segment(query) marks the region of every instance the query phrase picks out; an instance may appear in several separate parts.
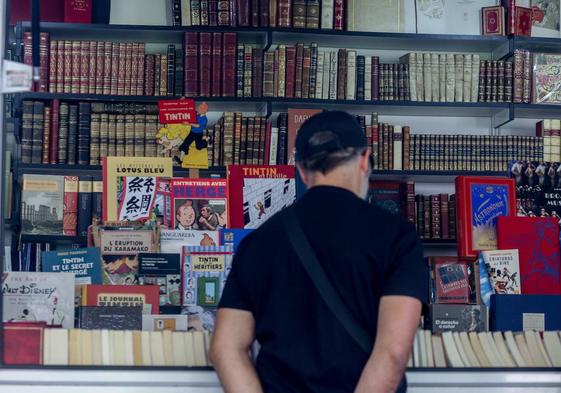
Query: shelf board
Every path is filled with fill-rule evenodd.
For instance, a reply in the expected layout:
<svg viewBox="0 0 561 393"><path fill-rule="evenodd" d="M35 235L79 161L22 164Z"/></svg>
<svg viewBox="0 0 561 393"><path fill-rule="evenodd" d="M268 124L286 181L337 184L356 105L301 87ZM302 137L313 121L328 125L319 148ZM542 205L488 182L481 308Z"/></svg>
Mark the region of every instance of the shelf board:
<svg viewBox="0 0 561 393"><path fill-rule="evenodd" d="M534 52L550 52L559 53L561 46L561 38L535 37L531 37L513 36L512 47L513 50L520 49L528 50Z"/></svg>
<svg viewBox="0 0 561 393"><path fill-rule="evenodd" d="M87 236L75 236L53 235L39 235L21 234L21 242L38 243L65 243L85 245L87 244Z"/></svg>
<svg viewBox="0 0 561 393"><path fill-rule="evenodd" d="M455 239L421 239L423 245L428 248L455 248L457 245L457 240Z"/></svg>
<svg viewBox="0 0 561 393"><path fill-rule="evenodd" d="M557 118L559 117L559 113L561 113L561 104L513 104L513 119L530 119ZM561 49L561 42L558 44Z"/></svg>
<svg viewBox="0 0 561 393"><path fill-rule="evenodd" d="M272 39L274 43L281 43L290 45L301 43L317 42L320 47L337 47L357 49L375 49L448 52L457 52L458 48L462 48L462 52L487 53L496 53L495 58L501 57L498 53L508 51L509 41L506 36L459 35L403 33L344 31L313 29L274 28L272 32ZM351 47L348 42L352 42Z"/></svg>
<svg viewBox="0 0 561 393"><path fill-rule="evenodd" d="M433 171L409 170L405 171L393 170L373 170L371 176L371 180L392 180L399 181L412 180L416 182L433 183L452 183L457 176L481 176L504 177L508 175L507 170L503 171Z"/></svg>
<svg viewBox="0 0 561 393"><path fill-rule="evenodd" d="M205 26L167 26L131 25L90 24L41 22L41 31L49 32L53 39L64 39L118 41L129 41L153 43L178 44L183 44L183 34L190 31L201 32L234 32L238 33L238 38L241 42L258 44L262 45L266 44L269 28L241 27L233 27L221 26L217 27ZM31 22L21 22L22 30L31 30Z"/></svg>

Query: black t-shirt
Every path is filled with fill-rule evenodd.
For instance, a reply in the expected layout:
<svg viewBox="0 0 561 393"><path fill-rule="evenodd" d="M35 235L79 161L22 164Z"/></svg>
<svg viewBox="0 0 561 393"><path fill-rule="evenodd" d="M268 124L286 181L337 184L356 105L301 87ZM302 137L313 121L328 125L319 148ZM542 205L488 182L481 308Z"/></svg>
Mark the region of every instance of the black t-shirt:
<svg viewBox="0 0 561 393"><path fill-rule="evenodd" d="M348 334L321 298L290 245L281 221L282 212L273 217L242 241L238 250L220 302L220 308L232 308L250 311L254 315L256 337L261 346L256 365L257 371L266 392L316 392L329 393L352 392L369 357ZM370 204L342 188L322 186L312 188L290 208L296 210L305 234L330 280L353 315L375 338L379 299L385 295L402 295L414 297L426 303L428 296L428 270L422 256L422 248L414 227L403 219Z"/></svg>

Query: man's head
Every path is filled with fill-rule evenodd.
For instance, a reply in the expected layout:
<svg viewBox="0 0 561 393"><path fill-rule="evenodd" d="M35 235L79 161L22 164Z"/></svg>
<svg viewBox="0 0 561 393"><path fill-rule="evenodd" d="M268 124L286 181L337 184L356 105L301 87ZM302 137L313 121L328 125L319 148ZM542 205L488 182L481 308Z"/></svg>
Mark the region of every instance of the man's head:
<svg viewBox="0 0 561 393"><path fill-rule="evenodd" d="M209 218L213 212L212 208L209 204L205 204L201 209L201 215L205 218Z"/></svg>
<svg viewBox="0 0 561 393"><path fill-rule="evenodd" d="M331 185L347 189L362 197L366 196L371 167L370 162L370 150L367 145L367 141L363 131L353 115L339 111L325 111L311 117L304 122L298 133L296 140L296 160L298 169L303 180L307 187L312 187L320 185Z"/></svg>
<svg viewBox="0 0 561 393"><path fill-rule="evenodd" d="M199 104L198 110L198 114L202 116L206 115L209 109L208 104L203 102L204 103Z"/></svg>
<svg viewBox="0 0 561 393"><path fill-rule="evenodd" d="M195 223L196 215L195 211L193 207L193 203L191 200L187 200L177 208L176 217L177 221L184 227L190 227Z"/></svg>

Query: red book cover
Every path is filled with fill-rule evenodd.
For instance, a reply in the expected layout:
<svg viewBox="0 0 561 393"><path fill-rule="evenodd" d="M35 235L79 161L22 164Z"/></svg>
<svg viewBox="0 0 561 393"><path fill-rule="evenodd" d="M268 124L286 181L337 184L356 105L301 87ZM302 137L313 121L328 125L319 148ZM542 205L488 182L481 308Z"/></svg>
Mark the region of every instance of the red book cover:
<svg viewBox="0 0 561 393"><path fill-rule="evenodd" d="M250 26L250 4L251 0L236 0L237 7L236 8L238 19L237 17L238 22L238 26L242 27L246 27Z"/></svg>
<svg viewBox="0 0 561 393"><path fill-rule="evenodd" d="M199 42L199 37L197 32L186 32L184 38L185 44L184 61L185 95L189 97L195 97L199 95L199 74L198 70Z"/></svg>
<svg viewBox="0 0 561 393"><path fill-rule="evenodd" d="M171 190L172 200L171 204L172 228L183 230L201 230L214 231L227 226L227 183L226 179L201 179L173 178L171 182Z"/></svg>
<svg viewBox="0 0 561 393"><path fill-rule="evenodd" d="M492 7L484 7L481 9L482 15L482 19L483 35L504 35L505 33L504 23L505 15L505 11L504 7L498 6Z"/></svg>
<svg viewBox="0 0 561 393"><path fill-rule="evenodd" d="M60 101L57 99L52 99L52 117L51 126L50 143L49 162L52 164L58 164L58 149L59 131Z"/></svg>
<svg viewBox="0 0 561 393"><path fill-rule="evenodd" d="M334 7L334 30L344 30L345 28L345 4L344 0L335 0Z"/></svg>
<svg viewBox="0 0 561 393"><path fill-rule="evenodd" d="M293 98L295 95L295 88L296 66L296 48L293 46L287 46L286 49L286 66L285 89L285 97L289 98Z"/></svg>
<svg viewBox="0 0 561 393"><path fill-rule="evenodd" d="M40 17L41 22L64 22L64 4L65 0L41 0ZM19 21L31 21L31 1L17 0L11 0L9 3L10 25L14 25Z"/></svg>
<svg viewBox="0 0 561 393"><path fill-rule="evenodd" d="M561 268L558 219L550 217L499 217L497 226L498 232L498 249L519 249L519 257L521 293L527 295L561 294L561 279L560 268Z"/></svg>
<svg viewBox="0 0 561 393"><path fill-rule="evenodd" d="M49 76L49 93L57 93L57 74L58 52L58 41L50 41L50 53Z"/></svg>
<svg viewBox="0 0 561 393"><path fill-rule="evenodd" d="M90 60L89 67L89 72L87 85L88 93L91 94L96 94L96 82L97 68L96 70L98 53L97 48L97 41L89 41L89 56ZM101 86L102 80L99 81ZM102 86L99 87L102 89Z"/></svg>
<svg viewBox="0 0 561 393"><path fill-rule="evenodd" d="M505 8L506 12L506 32L509 36L510 35L514 34L515 30L515 0L501 0L501 5Z"/></svg>
<svg viewBox="0 0 561 393"><path fill-rule="evenodd" d="M221 96L221 90L222 82L221 78L222 74L221 66L222 60L222 33L218 32L214 32L212 35L212 67L211 90L211 94L213 97L217 97Z"/></svg>
<svg viewBox="0 0 561 393"><path fill-rule="evenodd" d="M458 176L455 182L456 196L458 251L458 256L477 256L478 251L497 249L497 238L496 227L497 217L514 215L516 199L514 179L470 176Z"/></svg>
<svg viewBox="0 0 561 393"><path fill-rule="evenodd" d="M433 265L435 284L435 303L457 303L464 304L469 303L470 297L470 287L468 271L468 264L470 261L455 257L432 257L431 261Z"/></svg>
<svg viewBox="0 0 561 393"><path fill-rule="evenodd" d="M37 91L42 92L49 92L49 76L50 54L50 34L46 32L40 32L40 41L39 45L40 55L40 80L38 86Z"/></svg>
<svg viewBox="0 0 561 393"><path fill-rule="evenodd" d="M145 43L138 43L138 64L136 84L136 95L143 95L144 83L144 79L143 79L145 72ZM185 93L182 91L180 92L176 92L177 95L182 95Z"/></svg>
<svg viewBox="0 0 561 393"><path fill-rule="evenodd" d="M518 36L531 36L531 32L533 21L533 14L531 8L521 7L516 6L515 9L515 30L514 34Z"/></svg>
<svg viewBox="0 0 561 393"><path fill-rule="evenodd" d="M236 33L224 33L223 38L222 68L222 96L231 97L235 96L236 82L236 61L237 39Z"/></svg>
<svg viewBox="0 0 561 393"><path fill-rule="evenodd" d="M79 90L81 94L89 94L89 79L90 73L89 69L90 63L90 41L81 41L80 53L81 59L79 75L80 75L79 82Z"/></svg>
<svg viewBox="0 0 561 393"><path fill-rule="evenodd" d="M106 87L105 67L106 61L106 43L102 41L97 43L96 63L95 72L95 94L105 94L104 91ZM111 68L110 57L109 58L109 70Z"/></svg>
<svg viewBox="0 0 561 393"><path fill-rule="evenodd" d="M266 221L277 212L295 201L295 167L291 165L278 165L274 166L262 165L231 165L227 167L229 227L234 229L247 228L256 228ZM265 190L265 192L255 192L255 189Z"/></svg>
<svg viewBox="0 0 561 393"><path fill-rule="evenodd" d="M78 202L78 176L65 176L64 185L64 194L63 217L63 234L67 236L77 236L77 224Z"/></svg>
<svg viewBox="0 0 561 393"><path fill-rule="evenodd" d="M43 333L47 323L43 322L3 322L3 363L11 365L39 365L43 363Z"/></svg>
<svg viewBox="0 0 561 393"><path fill-rule="evenodd" d="M158 102L159 120L161 124L181 124L186 122L192 124L196 123L197 119L196 118L195 101L192 99L179 99L177 100L159 100Z"/></svg>
<svg viewBox="0 0 561 393"><path fill-rule="evenodd" d="M212 61L211 57L212 47L212 37L211 33L201 32L199 35L199 70L200 90L199 94L203 97L209 97L211 94L211 81L212 75L211 71Z"/></svg>
<svg viewBox="0 0 561 393"><path fill-rule="evenodd" d="M155 285L84 285L82 288L82 306L143 306L147 304L151 305L151 314L159 314L159 286Z"/></svg>
<svg viewBox="0 0 561 393"><path fill-rule="evenodd" d="M64 0L64 23L92 23L92 0Z"/></svg>
<svg viewBox="0 0 561 393"><path fill-rule="evenodd" d="M288 164L294 165L295 161L294 152L295 154L295 146L296 136L299 129L304 122L310 117L323 111L320 109L296 109L288 108L288 142L287 146L288 158Z"/></svg>

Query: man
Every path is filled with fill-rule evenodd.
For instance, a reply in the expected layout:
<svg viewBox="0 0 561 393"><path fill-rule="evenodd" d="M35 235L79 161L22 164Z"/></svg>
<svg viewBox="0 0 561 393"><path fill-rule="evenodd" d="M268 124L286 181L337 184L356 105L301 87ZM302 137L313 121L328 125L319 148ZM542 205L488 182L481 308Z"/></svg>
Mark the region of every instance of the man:
<svg viewBox="0 0 561 393"><path fill-rule="evenodd" d="M421 305L428 297L428 274L418 237L413 226L401 218L366 202L370 170L370 154L364 134L354 117L342 112L323 112L312 117L303 124L296 138L296 160L300 175L309 189L297 203L273 217L252 233L240 244L220 302L210 356L226 392L319 392L324 393L361 392L387 392L406 391L403 375L420 318ZM351 315L372 336L373 348L367 351L358 345L322 298L290 243L283 227L283 217L290 209L294 209L304 233L328 278ZM248 352L254 338L262 345L254 368ZM351 231L348 225L349 216L356 223Z"/></svg>
<svg viewBox="0 0 561 393"><path fill-rule="evenodd" d="M204 138L204 134L207 124L208 120L206 115L208 111L208 104L204 103L201 103L198 108L196 119L197 119L197 123L191 125L191 129L189 134L183 142L178 148L178 150L183 152L185 155L189 154L189 149L193 141L197 150L201 150L207 148L208 142Z"/></svg>
<svg viewBox="0 0 561 393"><path fill-rule="evenodd" d="M219 223L218 214L214 212L210 204L205 204L201 209L200 213L201 215L199 219L199 228L203 230L208 230L213 231L217 229Z"/></svg>
<svg viewBox="0 0 561 393"><path fill-rule="evenodd" d="M196 222L196 213L194 209L192 200L185 200L185 202L180 205L176 208L176 229L183 230L187 230L198 229Z"/></svg>

